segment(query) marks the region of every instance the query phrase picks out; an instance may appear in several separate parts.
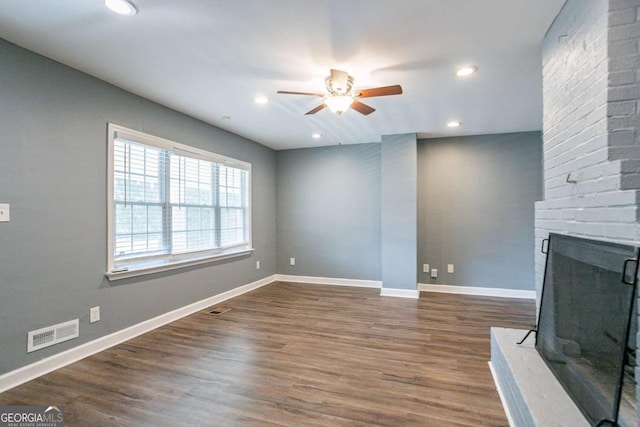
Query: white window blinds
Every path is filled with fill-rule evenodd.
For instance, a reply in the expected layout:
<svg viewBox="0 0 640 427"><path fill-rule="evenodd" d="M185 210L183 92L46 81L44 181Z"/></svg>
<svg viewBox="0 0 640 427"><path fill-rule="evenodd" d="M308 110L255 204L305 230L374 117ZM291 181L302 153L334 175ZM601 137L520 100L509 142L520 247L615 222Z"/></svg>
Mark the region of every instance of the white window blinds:
<svg viewBox="0 0 640 427"><path fill-rule="evenodd" d="M160 149L116 138L114 149L114 197L113 202L115 206L115 258L153 254L166 252L167 244L164 234L164 216L165 194L163 185L166 168L166 152Z"/></svg>
<svg viewBox="0 0 640 427"><path fill-rule="evenodd" d="M235 248L241 250L250 248L250 165L239 161L112 125L110 125L110 151L112 155L110 173L112 180L109 202L112 206L110 218L110 247L109 271L113 272L174 263L226 254Z"/></svg>

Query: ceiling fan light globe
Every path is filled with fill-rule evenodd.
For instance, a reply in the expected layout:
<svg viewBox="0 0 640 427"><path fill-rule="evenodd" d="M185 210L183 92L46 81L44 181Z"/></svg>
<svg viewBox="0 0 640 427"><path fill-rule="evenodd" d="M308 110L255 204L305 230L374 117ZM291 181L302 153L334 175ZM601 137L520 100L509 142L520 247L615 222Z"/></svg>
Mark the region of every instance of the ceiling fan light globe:
<svg viewBox="0 0 640 427"><path fill-rule="evenodd" d="M329 109L329 110L338 115L340 115L349 109L354 100L352 96L330 96L325 99L325 104Z"/></svg>

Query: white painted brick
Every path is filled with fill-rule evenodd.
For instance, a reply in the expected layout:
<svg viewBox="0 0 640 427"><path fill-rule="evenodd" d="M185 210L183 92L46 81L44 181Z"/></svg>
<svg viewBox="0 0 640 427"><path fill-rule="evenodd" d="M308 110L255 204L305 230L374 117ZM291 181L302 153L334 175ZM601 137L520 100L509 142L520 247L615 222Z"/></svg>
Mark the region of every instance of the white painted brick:
<svg viewBox="0 0 640 427"><path fill-rule="evenodd" d="M611 176L619 176L622 170L622 161L608 161L581 169L577 175L579 180L588 180ZM637 170L631 165L627 165L626 171L630 172L634 172ZM637 167L640 167L639 163ZM639 168L638 172L640 172Z"/></svg>
<svg viewBox="0 0 640 427"><path fill-rule="evenodd" d="M636 39L640 37L640 23L636 22L629 24L616 26L611 28L609 32L609 41L613 42L632 39Z"/></svg>
<svg viewBox="0 0 640 427"><path fill-rule="evenodd" d="M553 178L549 178L545 179L545 189L549 189L558 188L558 187L567 185L566 178L563 173L563 175Z"/></svg>
<svg viewBox="0 0 640 427"><path fill-rule="evenodd" d="M591 100L580 107L576 112L577 117L580 119L585 118L584 126L593 127L597 133L604 133L607 127L606 119L608 108L607 103L594 100ZM602 98L606 100L606 92L602 91Z"/></svg>
<svg viewBox="0 0 640 427"><path fill-rule="evenodd" d="M619 10L615 10L609 13L609 25L614 26L633 23L637 20L637 7L627 7Z"/></svg>
<svg viewBox="0 0 640 427"><path fill-rule="evenodd" d="M581 182L574 184L576 188L577 194L581 194L586 195L596 193L608 192L613 191L620 190L621 180L619 176L611 176L593 180L589 180Z"/></svg>
<svg viewBox="0 0 640 427"><path fill-rule="evenodd" d="M640 189L640 174L623 174L621 177L621 189L629 190L630 189L637 190L635 189Z"/></svg>
<svg viewBox="0 0 640 427"><path fill-rule="evenodd" d="M632 159L640 159L640 146L636 145L637 146L621 147L610 147L609 152L609 160Z"/></svg>
<svg viewBox="0 0 640 427"><path fill-rule="evenodd" d="M577 189L572 186L565 186L553 188L547 188L545 185L545 197L548 199L552 199L561 197L574 196L578 194Z"/></svg>
<svg viewBox="0 0 640 427"><path fill-rule="evenodd" d="M635 141L635 131L640 125L640 116L632 115L634 116L622 116L612 117L608 119L608 124L610 131L630 131L633 140ZM621 145L630 145L628 144L620 144L616 141L611 141L611 138L609 144L614 146Z"/></svg>
<svg viewBox="0 0 640 427"><path fill-rule="evenodd" d="M621 56L609 59L609 67L610 71L622 71L640 67L640 55L636 54L629 54L625 56Z"/></svg>
<svg viewBox="0 0 640 427"><path fill-rule="evenodd" d="M632 129L627 129L625 130L618 130L612 131L609 135L609 145L616 147L623 147L633 145L635 144L635 131ZM617 129L614 126L613 129Z"/></svg>
<svg viewBox="0 0 640 427"><path fill-rule="evenodd" d="M629 240L636 240L638 228L636 224L605 224L605 234L608 238L612 239Z"/></svg>
<svg viewBox="0 0 640 427"><path fill-rule="evenodd" d="M640 160L629 160L625 159L620 161L620 170L623 174L626 173L640 173Z"/></svg>
<svg viewBox="0 0 640 427"><path fill-rule="evenodd" d="M634 54L638 53L638 45L637 40L631 39L617 42L613 42L609 44L608 48L608 52L609 58L615 58ZM635 15L634 18L635 21Z"/></svg>
<svg viewBox="0 0 640 427"><path fill-rule="evenodd" d="M571 163L564 163L544 170L544 175L545 189L547 186L547 182L557 178L561 179L565 183L570 174L572 178L577 176L575 169Z"/></svg>
<svg viewBox="0 0 640 427"><path fill-rule="evenodd" d="M638 0L611 0L608 5L608 10L610 11L614 11L624 9L634 8L640 6L638 3Z"/></svg>
<svg viewBox="0 0 640 427"><path fill-rule="evenodd" d="M550 155L547 153L545 153L545 168L550 168L565 164L574 160L575 160L575 156L570 152L564 151L560 151L554 155Z"/></svg>
<svg viewBox="0 0 640 427"><path fill-rule="evenodd" d="M628 101L612 102L608 103L608 110L607 112L608 116L627 115L635 114L637 110L637 103L634 99L633 101Z"/></svg>
<svg viewBox="0 0 640 427"><path fill-rule="evenodd" d="M626 70L613 72L609 74L609 84L612 86L617 86L628 85L636 82L637 77L637 73L631 70L625 69Z"/></svg>
<svg viewBox="0 0 640 427"><path fill-rule="evenodd" d="M584 207L621 207L636 206L638 197L636 191L613 191L612 192L600 193L585 195L580 199Z"/></svg>
<svg viewBox="0 0 640 427"><path fill-rule="evenodd" d="M547 210L541 210L536 213L536 218L542 220L564 220L568 221L575 220L577 213L577 209L551 209Z"/></svg>
<svg viewBox="0 0 640 427"><path fill-rule="evenodd" d="M565 226L567 222L563 220L552 220L536 219L535 222L535 226L539 228L543 228L551 231L556 230L564 230Z"/></svg>
<svg viewBox="0 0 640 427"><path fill-rule="evenodd" d="M564 209L577 207L576 203L576 199L572 197L568 197L566 198L559 198L551 200L544 200L546 201L536 203L536 210L560 210Z"/></svg>
<svg viewBox="0 0 640 427"><path fill-rule="evenodd" d="M575 168L580 169L585 168L604 161L609 160L608 154L606 149L598 149L598 150L588 153L580 157L575 160Z"/></svg>
<svg viewBox="0 0 640 427"><path fill-rule="evenodd" d="M611 101L637 100L640 96L640 85L627 85L629 86L610 87L608 91L608 99Z"/></svg>
<svg viewBox="0 0 640 427"><path fill-rule="evenodd" d="M587 209L576 211L576 221L585 222L616 223L614 222L625 223L635 223L637 220L637 206L632 206L630 207L621 208L617 207L613 208L609 207L605 208Z"/></svg>

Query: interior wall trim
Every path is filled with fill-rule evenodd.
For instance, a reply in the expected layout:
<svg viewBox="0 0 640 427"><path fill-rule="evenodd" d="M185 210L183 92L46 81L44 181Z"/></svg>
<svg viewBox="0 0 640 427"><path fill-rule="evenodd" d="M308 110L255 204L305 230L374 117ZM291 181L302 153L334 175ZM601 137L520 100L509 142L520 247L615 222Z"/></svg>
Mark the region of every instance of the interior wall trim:
<svg viewBox="0 0 640 427"><path fill-rule="evenodd" d="M418 283L418 291L433 292L446 293L496 297L509 298L536 299L536 292L532 290L521 290L501 288L493 288L449 285L427 284Z"/></svg>
<svg viewBox="0 0 640 427"><path fill-rule="evenodd" d="M304 276L277 274L275 274L275 281L291 282L307 284L316 284L323 285L344 286L358 287L375 288L382 288L382 281L364 280L354 279L332 278L320 277Z"/></svg>
<svg viewBox="0 0 640 427"><path fill-rule="evenodd" d="M213 305L217 304L274 282L277 275L272 275L259 280L204 299L107 335L17 369L0 375L0 393L36 378L119 344Z"/></svg>
<svg viewBox="0 0 640 427"><path fill-rule="evenodd" d="M388 288L382 287L380 293L381 296L396 297L404 298L419 299L419 291L416 289L408 289Z"/></svg>

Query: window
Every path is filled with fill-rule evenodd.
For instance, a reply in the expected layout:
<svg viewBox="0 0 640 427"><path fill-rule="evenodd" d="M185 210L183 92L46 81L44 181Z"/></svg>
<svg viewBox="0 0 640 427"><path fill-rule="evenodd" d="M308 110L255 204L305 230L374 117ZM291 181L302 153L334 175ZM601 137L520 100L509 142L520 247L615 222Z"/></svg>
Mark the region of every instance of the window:
<svg viewBox="0 0 640 427"><path fill-rule="evenodd" d="M109 148L108 229L109 255L107 276L111 279L123 278L245 254L251 251L250 214L250 164L114 125L109 124Z"/></svg>

